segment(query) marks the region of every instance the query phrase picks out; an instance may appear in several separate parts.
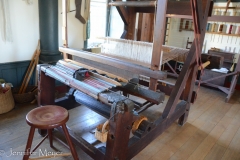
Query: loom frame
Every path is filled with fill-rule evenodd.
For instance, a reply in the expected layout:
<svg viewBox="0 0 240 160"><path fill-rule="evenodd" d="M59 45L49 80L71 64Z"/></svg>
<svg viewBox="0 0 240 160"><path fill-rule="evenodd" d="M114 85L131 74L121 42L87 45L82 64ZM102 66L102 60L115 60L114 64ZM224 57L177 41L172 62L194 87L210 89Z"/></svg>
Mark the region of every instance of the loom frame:
<svg viewBox="0 0 240 160"><path fill-rule="evenodd" d="M209 14L213 5L213 3L208 0L203 0L203 5L201 4L201 0L191 0L190 3L183 2L193 9L186 10L191 12L196 29L195 32L195 39L184 65L184 66L171 93L162 115L157 119L154 122L144 121L134 135L134 136L129 139L129 135L132 123L136 117L128 111L121 113L116 113L114 120L110 122L110 131L108 135L107 143L105 148L96 148L81 137L70 130L70 135L74 143L77 145L90 156L94 159L102 159L106 160L119 159L119 160L130 159L136 155L177 120L179 125L184 125L187 120L190 108L191 99L194 92L194 84L198 67L197 63L200 53L198 49L202 47L205 32L205 28ZM162 44L163 40L163 33L167 7L167 0L163 0L161 4L157 3L157 13L156 17L157 19L155 28L152 60L151 69L154 70L159 70L159 62L161 54L162 46L157 44ZM55 79L48 76L39 69L38 104L39 105L61 104L59 102L55 102L54 92L55 84ZM65 60L72 54L68 49L67 34L67 17L66 0L63 0L63 46L65 47L63 55ZM152 90L156 90L158 83L158 79L150 76L149 88ZM125 20L123 21L128 23L126 16L127 16L125 7L117 7L120 13ZM98 100L90 99L92 105L99 105ZM129 32L131 32L132 24L128 24ZM202 16L202 8L205 8L205 12ZM181 94L183 100L179 102ZM67 99L72 99L71 94ZM129 12L133 13L136 12L132 10ZM62 130L60 127L59 129L60 133ZM113 116L114 112L109 115Z"/></svg>

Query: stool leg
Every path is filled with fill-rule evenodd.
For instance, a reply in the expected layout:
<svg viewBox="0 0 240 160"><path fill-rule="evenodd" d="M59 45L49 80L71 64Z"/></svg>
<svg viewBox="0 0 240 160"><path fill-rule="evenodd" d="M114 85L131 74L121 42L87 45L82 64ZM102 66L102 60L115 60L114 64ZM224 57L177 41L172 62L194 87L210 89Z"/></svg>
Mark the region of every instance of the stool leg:
<svg viewBox="0 0 240 160"><path fill-rule="evenodd" d="M71 151L72 155L74 159L74 160L78 160L78 156L76 151L70 138L70 136L67 128L66 127L65 123L64 125L62 125L63 130L67 141Z"/></svg>
<svg viewBox="0 0 240 160"><path fill-rule="evenodd" d="M53 149L53 138L52 133L53 129L48 129L48 136L51 149L52 147Z"/></svg>
<svg viewBox="0 0 240 160"><path fill-rule="evenodd" d="M25 150L25 154L24 155L23 160L28 160L31 152L31 148L32 142L34 135L35 129L36 128L32 127L31 126L28 138L27 143Z"/></svg>

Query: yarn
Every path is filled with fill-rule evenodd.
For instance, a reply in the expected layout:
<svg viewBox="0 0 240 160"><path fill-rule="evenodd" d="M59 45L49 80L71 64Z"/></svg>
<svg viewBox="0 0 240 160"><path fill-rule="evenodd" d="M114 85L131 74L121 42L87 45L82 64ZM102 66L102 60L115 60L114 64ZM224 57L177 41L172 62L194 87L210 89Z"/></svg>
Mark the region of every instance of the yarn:
<svg viewBox="0 0 240 160"><path fill-rule="evenodd" d="M105 40L103 44L101 46L101 53L104 54L118 58L121 58L135 62L137 62L145 66L150 66L152 58L152 51L153 43L147 42L137 41L122 39L118 39L106 37L104 38L99 38ZM159 64L163 64L167 62L180 56L182 61L185 61L185 58L189 51L188 49L184 49L176 47L169 46L163 45L162 49L163 53L162 58L162 62Z"/></svg>

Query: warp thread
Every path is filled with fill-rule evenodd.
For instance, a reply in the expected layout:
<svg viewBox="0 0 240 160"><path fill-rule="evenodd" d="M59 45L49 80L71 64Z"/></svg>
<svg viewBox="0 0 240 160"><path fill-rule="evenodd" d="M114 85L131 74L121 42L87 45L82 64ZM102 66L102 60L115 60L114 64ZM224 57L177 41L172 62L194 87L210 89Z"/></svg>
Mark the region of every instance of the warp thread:
<svg viewBox="0 0 240 160"><path fill-rule="evenodd" d="M152 51L153 43L138 41L129 40L123 39L105 38L104 37L105 41L101 46L101 53L108 55L112 55L116 57L120 57L125 59L132 60L137 62L141 62L145 64L151 64L152 56ZM185 62L185 58L190 50L186 49L175 47L163 45L166 51L163 50L162 64L163 64L182 55L184 55L184 60Z"/></svg>

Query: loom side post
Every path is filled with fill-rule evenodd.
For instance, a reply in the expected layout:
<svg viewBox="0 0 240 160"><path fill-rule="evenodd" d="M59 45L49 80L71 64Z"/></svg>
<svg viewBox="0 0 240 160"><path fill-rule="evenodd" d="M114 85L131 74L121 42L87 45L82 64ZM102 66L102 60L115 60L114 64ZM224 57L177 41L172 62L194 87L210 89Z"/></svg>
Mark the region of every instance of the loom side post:
<svg viewBox="0 0 240 160"><path fill-rule="evenodd" d="M137 1L139 2L131 1L125 1L127 2L121 1L119 1L115 2L117 1L113 2L115 1L109 3L110 6L120 6L135 7L148 7L155 6L156 2L157 1Z"/></svg>
<svg viewBox="0 0 240 160"><path fill-rule="evenodd" d="M62 0L62 34L63 46L66 48L68 48L68 40L67 25L67 0ZM66 59L67 59L67 53L63 52L63 58Z"/></svg>
<svg viewBox="0 0 240 160"><path fill-rule="evenodd" d="M156 23L154 29L153 47L151 65L151 69L154 70L159 70L160 66L159 65L162 60L162 45L164 41L164 40L165 22L167 6L167 0L163 0L165 1L158 2L157 5L157 10L155 22ZM157 86L157 79L155 79L151 77L150 79L150 83L149 88L150 89L155 91Z"/></svg>
<svg viewBox="0 0 240 160"><path fill-rule="evenodd" d="M196 76L195 71L198 66L196 64L196 57L197 55L195 54L196 50L196 45L195 40L197 39L194 39L193 44L190 49L189 54L185 62L182 70L171 94L162 115L164 119L167 118L171 117L176 107L176 105L182 92L185 86L185 88L187 88L186 94L189 95L186 99L189 104L190 102L190 95L188 94L192 94L193 88L193 80L195 80ZM202 21L201 26L201 33L198 33L199 35L200 40L198 41L200 49L202 47L205 34L205 30L208 17L209 10L211 3L211 1L204 0L208 2L207 3L204 16L199 17L199 21L201 21ZM185 117L184 120L178 121L182 123L186 121L189 109L190 109L190 103L189 105L186 109L186 114L182 115ZM198 11L197 9L195 14L199 15L198 14L198 12L202 12L202 10L201 5L198 5ZM191 0L196 2L194 3L202 3L195 0ZM186 85L186 81L191 82L191 83ZM195 19L194 15L193 14L193 19ZM198 21L196 20L195 20L196 24ZM194 72L195 73L192 73L190 72ZM201 52L197 53L200 54L200 53ZM200 56L199 54L198 57Z"/></svg>
<svg viewBox="0 0 240 160"><path fill-rule="evenodd" d="M131 129L131 126L134 121L134 117L135 117L131 111L134 106L134 105L131 101L126 100L122 101L117 101L111 105L111 117L114 117L109 121L110 125L110 128L107 136L106 151L104 160L110 160L117 159L122 160L127 159L128 145L129 141L129 137Z"/></svg>
<svg viewBox="0 0 240 160"><path fill-rule="evenodd" d="M198 7L197 11L192 9L192 11L195 11L198 16L196 20L194 19L196 22L193 23L198 23L199 27L199 32L195 31L197 35L198 39L198 47L199 49L196 54L197 54L196 57L197 58L201 56L201 47L202 49L205 34L208 17L212 15L208 13L211 13L212 11L213 2L211 1L205 0L201 2L203 3L197 3L197 1L194 3L198 4L196 6ZM190 104L192 97L191 98L191 93L193 93L194 87L194 83L197 75L198 67L199 66L195 65L194 66L188 78L187 83L191 85L186 85L185 89L184 98L188 103L185 113L180 117L178 123L181 125L185 124L187 120L190 108ZM196 59L197 62L200 59ZM199 10L201 13L199 15ZM193 98L196 98L196 94L195 97ZM204 11L202 12L200 11ZM203 20L202 18L203 16ZM202 14L203 13L205 14Z"/></svg>

